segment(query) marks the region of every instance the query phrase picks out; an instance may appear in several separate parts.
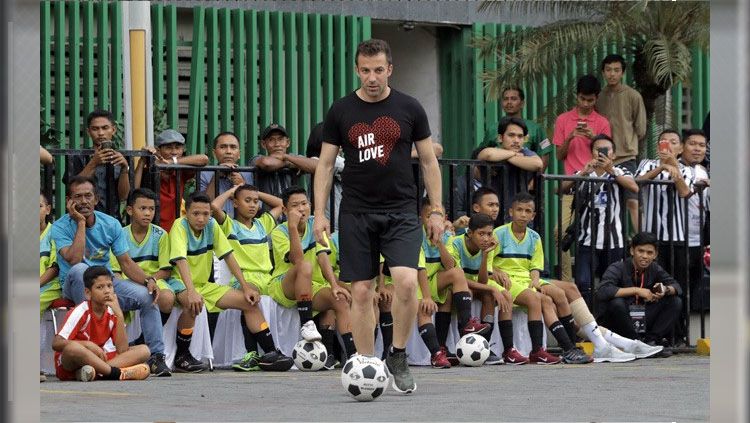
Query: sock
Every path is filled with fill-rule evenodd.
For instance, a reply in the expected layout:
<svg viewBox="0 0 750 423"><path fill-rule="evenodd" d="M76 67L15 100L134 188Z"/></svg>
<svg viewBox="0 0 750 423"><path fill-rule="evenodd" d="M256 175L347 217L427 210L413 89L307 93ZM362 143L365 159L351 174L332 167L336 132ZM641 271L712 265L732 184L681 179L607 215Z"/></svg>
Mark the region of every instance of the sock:
<svg viewBox="0 0 750 423"><path fill-rule="evenodd" d="M482 336L489 342L487 343L491 342L491 338L492 334L494 331L494 316L492 315L487 315L482 319L482 323L484 323L488 324L490 329L488 333L483 335Z"/></svg>
<svg viewBox="0 0 750 423"><path fill-rule="evenodd" d="M319 331L321 335L322 339L321 341L326 348L329 354L332 354L334 349L335 330L325 327L319 327Z"/></svg>
<svg viewBox="0 0 750 423"><path fill-rule="evenodd" d="M446 346L447 338L449 331L451 319L451 312L446 312L438 311L435 315L435 325L438 342L440 346Z"/></svg>
<svg viewBox="0 0 750 423"><path fill-rule="evenodd" d="M113 366L111 366L111 370L109 374L107 375L103 375L104 380L119 380L120 376L121 376L121 372L120 368Z"/></svg>
<svg viewBox="0 0 750 423"><path fill-rule="evenodd" d="M541 320L537 320L533 321L529 320L527 324L531 340L532 346L532 352L536 352L540 348L542 347L543 336L543 332L544 328Z"/></svg>
<svg viewBox="0 0 750 423"><path fill-rule="evenodd" d="M562 324L558 321L554 321L549 327L550 331L556 339L563 350L565 352L575 347L568 336L566 331Z"/></svg>
<svg viewBox="0 0 750 423"><path fill-rule="evenodd" d="M467 291L462 292L457 292L452 295L453 303L457 311L457 321L459 333L466 326L471 317L471 294Z"/></svg>
<svg viewBox="0 0 750 423"><path fill-rule="evenodd" d="M160 312L161 318L162 326L165 325L171 314L172 313L166 313Z"/></svg>
<svg viewBox="0 0 750 423"><path fill-rule="evenodd" d="M356 354L356 347L354 343L353 338L352 332L346 332L348 333L341 334L341 336L343 340L346 351L347 358L349 358L355 354Z"/></svg>
<svg viewBox="0 0 750 423"><path fill-rule="evenodd" d="M440 348L438 343L437 336L434 324L428 323L423 325L418 328L420 336L430 352L431 356L438 352Z"/></svg>
<svg viewBox="0 0 750 423"><path fill-rule="evenodd" d="M391 355L398 353L405 353L406 349L404 348L397 348L392 345L391 344L390 351Z"/></svg>
<svg viewBox="0 0 750 423"><path fill-rule="evenodd" d="M393 337L393 320L391 312L380 312L380 329L382 337L383 349L384 352L388 351L392 343Z"/></svg>
<svg viewBox="0 0 750 423"><path fill-rule="evenodd" d="M301 301L297 301L297 309L299 314L300 320L300 324L303 325L312 319L313 312L312 307L312 301L308 300L303 300Z"/></svg>
<svg viewBox="0 0 750 423"><path fill-rule="evenodd" d="M256 339L258 343L265 353L268 353L276 350L273 338L271 333L266 322L264 322L266 327L262 330L254 334Z"/></svg>
<svg viewBox="0 0 750 423"><path fill-rule="evenodd" d="M176 357L179 357L183 354L189 352L189 348L193 332L193 328L187 328L179 330L176 336Z"/></svg>
<svg viewBox="0 0 750 423"><path fill-rule="evenodd" d="M254 334L248 328L245 320L243 315L240 315L241 324L244 340L245 348L246 352L257 351L258 343Z"/></svg>
<svg viewBox="0 0 750 423"><path fill-rule="evenodd" d="M569 339L574 343L577 338L577 329L572 314L567 316L560 316L559 320L565 329Z"/></svg>
<svg viewBox="0 0 750 423"><path fill-rule="evenodd" d="M602 348L607 346L607 342L605 339L596 322L595 321L589 323L581 328L585 334L587 339L592 342L595 346L595 348Z"/></svg>
<svg viewBox="0 0 750 423"><path fill-rule="evenodd" d="M503 344L503 352L507 351L513 348L513 327L512 320L502 320L498 323L500 334L501 340Z"/></svg>
<svg viewBox="0 0 750 423"><path fill-rule="evenodd" d="M602 337L608 342L620 349L626 351L632 349L635 345L635 341L617 334L603 327L599 327Z"/></svg>

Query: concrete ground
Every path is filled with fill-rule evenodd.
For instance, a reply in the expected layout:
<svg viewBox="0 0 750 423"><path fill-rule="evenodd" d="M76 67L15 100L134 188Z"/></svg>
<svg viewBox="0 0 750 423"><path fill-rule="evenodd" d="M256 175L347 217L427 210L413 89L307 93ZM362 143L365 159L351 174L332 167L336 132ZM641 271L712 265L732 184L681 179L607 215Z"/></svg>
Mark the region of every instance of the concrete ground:
<svg viewBox="0 0 750 423"><path fill-rule="evenodd" d="M340 384L340 371L268 373L264 372L240 373L224 370L201 374L176 374L172 377L130 382L61 382L52 377L40 385L41 421L407 421L709 421L709 358L690 354L680 354L669 358L650 359L621 364L493 366L479 368L457 367L449 369L411 367L419 388L412 396L401 396L390 388L373 403L358 403L347 395Z"/></svg>

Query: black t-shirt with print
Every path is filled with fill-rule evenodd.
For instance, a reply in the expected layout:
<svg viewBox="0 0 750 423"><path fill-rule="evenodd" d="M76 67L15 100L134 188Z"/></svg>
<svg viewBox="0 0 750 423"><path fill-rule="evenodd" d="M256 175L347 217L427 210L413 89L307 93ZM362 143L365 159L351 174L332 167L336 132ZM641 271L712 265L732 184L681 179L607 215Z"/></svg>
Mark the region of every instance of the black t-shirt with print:
<svg viewBox="0 0 750 423"><path fill-rule="evenodd" d="M431 135L425 111L416 99L391 88L389 97L375 103L365 102L354 92L334 102L325 119L323 132L324 142L342 147L346 164L342 175L343 193L340 212L415 212L416 188L410 157L413 142L425 139Z"/></svg>

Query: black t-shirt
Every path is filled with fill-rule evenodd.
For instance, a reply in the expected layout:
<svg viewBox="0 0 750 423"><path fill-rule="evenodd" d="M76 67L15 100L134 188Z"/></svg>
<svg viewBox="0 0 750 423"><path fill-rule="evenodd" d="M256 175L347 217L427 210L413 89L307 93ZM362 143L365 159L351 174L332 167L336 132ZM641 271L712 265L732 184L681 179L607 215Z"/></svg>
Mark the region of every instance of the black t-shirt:
<svg viewBox="0 0 750 423"><path fill-rule="evenodd" d="M425 111L416 99L391 88L389 96L383 100L375 103L365 102L354 92L334 102L327 114L323 128L324 141L342 147L346 164L342 174L343 194L340 212L410 212L415 210L417 188L412 170L410 157L413 142L425 139L431 135Z"/></svg>

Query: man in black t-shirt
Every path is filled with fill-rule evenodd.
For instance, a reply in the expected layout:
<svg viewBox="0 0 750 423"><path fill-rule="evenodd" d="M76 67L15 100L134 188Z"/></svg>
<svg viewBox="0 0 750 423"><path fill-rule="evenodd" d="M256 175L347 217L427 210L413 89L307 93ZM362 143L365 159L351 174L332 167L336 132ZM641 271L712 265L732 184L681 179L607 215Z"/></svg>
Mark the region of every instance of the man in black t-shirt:
<svg viewBox="0 0 750 423"><path fill-rule="evenodd" d="M442 206L440 171L432 146L431 135L425 111L416 99L390 88L387 81L393 69L389 45L381 40L372 39L359 44L355 60L355 70L361 81L361 88L333 103L324 121L323 144L315 175L315 237L325 245L324 233L330 235L329 223L324 213L331 186L335 158L339 148L343 149L346 165L342 174L343 192L339 226L340 280L352 283L352 331L357 351L366 355L373 355L375 321L373 306L375 287L373 280L379 271L379 255L383 256L393 278L395 291L392 307L394 324L393 343L385 365L393 376L393 388L400 393L410 393L417 389L408 368L405 347L411 332L418 305L416 295L418 257L423 237L416 205L417 188L412 170L410 155L412 144L416 145L422 172L432 207L427 228L427 235L435 244L443 231L444 211Z"/></svg>

